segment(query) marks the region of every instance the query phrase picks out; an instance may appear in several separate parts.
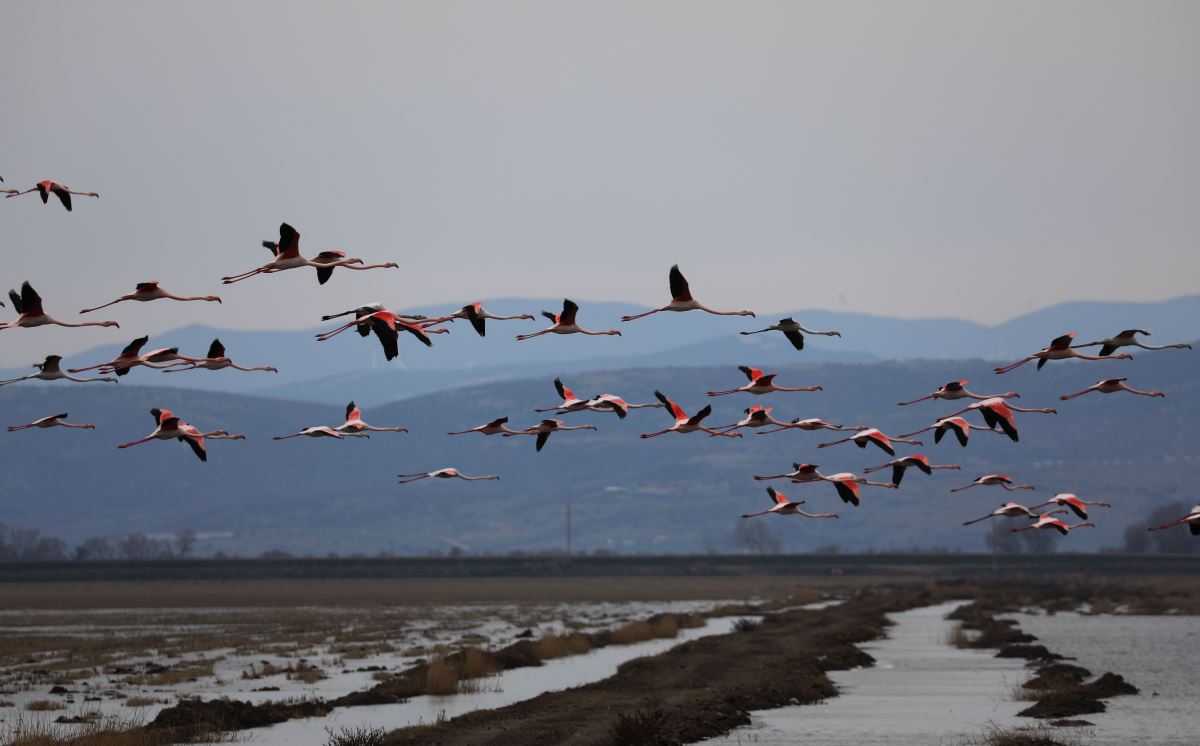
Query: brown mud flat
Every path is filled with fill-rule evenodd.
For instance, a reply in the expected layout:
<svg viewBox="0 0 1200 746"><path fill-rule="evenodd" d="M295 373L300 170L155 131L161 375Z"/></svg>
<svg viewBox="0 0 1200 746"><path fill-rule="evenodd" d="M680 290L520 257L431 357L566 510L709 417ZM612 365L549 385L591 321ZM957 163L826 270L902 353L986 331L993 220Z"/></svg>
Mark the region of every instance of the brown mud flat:
<svg viewBox="0 0 1200 746"><path fill-rule="evenodd" d="M398 730L388 735L386 743L399 746L411 744L516 745L534 746L637 743L680 744L718 735L749 722L748 711L821 701L838 693L825 672L873 664L873 659L855 645L881 636L887 624L885 614L933 602L930 593L913 589L885 589L860 592L843 604L826 609L786 611L766 616L761 624L747 630L690 641L660 655L627 662L612 677L577 688L547 693L506 707L463 715L441 724Z"/></svg>

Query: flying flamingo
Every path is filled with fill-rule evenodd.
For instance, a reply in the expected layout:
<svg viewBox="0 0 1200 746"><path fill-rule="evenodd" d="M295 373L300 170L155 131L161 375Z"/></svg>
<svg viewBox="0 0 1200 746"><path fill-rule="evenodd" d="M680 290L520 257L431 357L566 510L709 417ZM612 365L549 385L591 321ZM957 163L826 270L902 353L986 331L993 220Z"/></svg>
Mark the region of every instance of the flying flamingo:
<svg viewBox="0 0 1200 746"><path fill-rule="evenodd" d="M1188 525L1191 534L1195 536L1200 535L1200 505L1195 505L1187 515L1156 527L1147 528L1148 531L1156 531L1170 528L1180 525Z"/></svg>
<svg viewBox="0 0 1200 746"><path fill-rule="evenodd" d="M69 413L62 413L55 415L41 418L27 424L7 427L9 432L15 432L32 428L44 428L57 427L87 429L94 429L94 424L75 424L64 422L63 419L67 417Z"/></svg>
<svg viewBox="0 0 1200 746"><path fill-rule="evenodd" d="M217 430L207 433L203 433L193 426L183 422L169 410L154 408L150 412L156 424L156 428L151 434L137 440L118 445L118 449L124 449L154 440L168 440L175 439L187 443L202 463L207 461L205 438L238 440L244 439L244 435L232 435L223 430Z"/></svg>
<svg viewBox="0 0 1200 746"><path fill-rule="evenodd" d="M837 513L830 513L814 514L803 511L799 507L804 501L790 501L783 493L779 492L772 487L767 487L767 491L774 503L773 507L766 511L755 513L743 514L741 518L748 518L772 513L780 515L799 515L810 518L838 518Z"/></svg>
<svg viewBox="0 0 1200 746"><path fill-rule="evenodd" d="M593 425L566 426L563 420L551 419L543 419L538 425L532 426L512 434L515 435L536 435L536 451L541 451L552 433L564 431L583 430L596 430L597 428ZM511 434L505 433L506 438Z"/></svg>
<svg viewBox="0 0 1200 746"><path fill-rule="evenodd" d="M995 397L976 402L961 410L950 415L952 417L960 415L972 410L978 410L983 417L988 428L993 429L998 425L1007 436L1014 442L1019 442L1019 437L1014 412L1057 414L1056 410L1052 408L1024 408L1006 402L1001 398Z"/></svg>
<svg viewBox="0 0 1200 746"><path fill-rule="evenodd" d="M849 503L857 507L860 503L859 490L859 485L865 485L889 488L895 488L895 484L869 481L850 472L843 472L824 477L824 481L833 483L838 494L845 503Z"/></svg>
<svg viewBox="0 0 1200 746"><path fill-rule="evenodd" d="M370 438L369 434L360 432L341 432L327 426L314 426L301 429L296 433L284 436L273 436L273 440L281 440L299 437L310 437L314 438L327 437L338 439L345 437L351 437Z"/></svg>
<svg viewBox="0 0 1200 746"><path fill-rule="evenodd" d="M1103 501L1086 501L1071 493L1059 493L1052 498L1038 505L1033 506L1033 509L1054 505L1065 508L1070 509L1075 515L1084 520L1088 519L1088 511L1087 506L1095 506L1107 508L1111 507L1110 503Z"/></svg>
<svg viewBox="0 0 1200 746"><path fill-rule="evenodd" d="M630 403L614 394L604 393L595 396L587 402L587 409L596 412L614 412L623 420L629 410L648 408L662 408L666 406L660 402L642 403Z"/></svg>
<svg viewBox="0 0 1200 746"><path fill-rule="evenodd" d="M678 265L673 265L669 272L669 286L672 298L671 302L665 306L642 313L628 316L622 316L621 321L626 322L642 318L660 312L682 312L698 310L717 315L756 316L752 311L745 310L737 311L720 311L709 308L695 300L691 295L688 283L679 269Z"/></svg>
<svg viewBox="0 0 1200 746"><path fill-rule="evenodd" d="M1106 394L1122 391L1138 395L1150 397L1165 397L1164 393L1160 391L1145 391L1132 388L1126 384L1127 378L1114 378L1112 379L1103 379L1081 391L1071 394L1060 396L1060 400L1065 401L1094 392Z"/></svg>
<svg viewBox="0 0 1200 746"><path fill-rule="evenodd" d="M69 369L69 373L79 373L95 369L99 369L101 373L115 373L119 376L125 376L133 367L142 366L162 369L170 366L153 364L150 358L158 358L160 362L167 362L178 357L178 348L163 348L155 350L145 356L141 355L141 349L148 341L148 336L143 336L130 342L116 358L106 362L86 367Z"/></svg>
<svg viewBox="0 0 1200 746"><path fill-rule="evenodd" d="M201 296L181 296L173 294L159 287L158 281L137 282L134 293L123 295L111 302L98 306L81 310L79 314L84 314L126 301L135 301L146 302L161 299L168 299L178 301L204 301L221 303L221 298L215 295Z"/></svg>
<svg viewBox="0 0 1200 746"><path fill-rule="evenodd" d="M1048 346L1035 353L1006 366L996 368L995 373L1004 374L1033 360L1038 360L1037 370L1040 370L1048 360L1061 360L1071 358L1076 358L1086 360L1099 360L1132 359L1132 355L1124 353L1107 356L1093 356L1078 352L1070 345L1076 334L1072 332L1055 338Z"/></svg>
<svg viewBox="0 0 1200 746"><path fill-rule="evenodd" d="M1086 521L1077 524L1069 525L1062 521L1053 517L1049 514L1042 514L1034 524L1024 527L1011 529L1014 533L1037 529L1053 529L1058 531L1063 535L1067 535L1071 530L1084 527L1095 527L1094 523Z"/></svg>
<svg viewBox="0 0 1200 746"><path fill-rule="evenodd" d="M555 388L562 400L560 404L552 407L535 409L534 411L539 413L546 412L564 413L568 412L579 411L587 408L588 401L581 399L574 394L572 390L565 386L559 377L555 377L554 382Z"/></svg>
<svg viewBox="0 0 1200 746"><path fill-rule="evenodd" d="M358 319L379 311L391 311L380 303L370 303L356 308L338 313L321 316L322 321L327 321L349 315L354 315L356 319L357 331L360 336L367 337L371 331L370 324L366 322L359 323ZM418 326L425 327L442 323L453 320L451 316L431 317L417 314L411 315L396 313L397 317L404 321Z"/></svg>
<svg viewBox="0 0 1200 746"><path fill-rule="evenodd" d="M983 516L963 522L964 526L972 525L985 520L997 517L1007 517L1011 518L1024 517L1033 520L1039 519L1041 515L1033 512L1033 510L1017 503L1011 502L1007 502L1002 504L999 508ZM1048 516L1065 512L1060 509L1043 514Z"/></svg>
<svg viewBox="0 0 1200 746"><path fill-rule="evenodd" d="M443 479L461 479L467 481L499 480L499 475L473 476L468 476L461 474L456 468L444 468L434 471L416 474L401 474L397 476L401 478L400 484L406 484L428 478Z"/></svg>
<svg viewBox="0 0 1200 746"><path fill-rule="evenodd" d="M923 445L922 441L910 439L906 437L889 437L876 428L869 428L847 438L819 444L817 448L824 448L847 442L852 442L860 448L865 449L868 443L873 443L890 456L895 456L895 452L891 442L907 443L913 445Z"/></svg>
<svg viewBox="0 0 1200 746"><path fill-rule="evenodd" d="M962 447L966 447L971 430L978 430L1001 434L1000 432L984 426L980 426L968 423L965 419L959 416L952 416L937 420L934 424L913 432L904 434L904 438L932 430L934 434L934 442L938 444L946 432L953 432Z"/></svg>
<svg viewBox="0 0 1200 746"><path fill-rule="evenodd" d="M516 336L517 341L521 341L537 337L548 333L559 334L611 335L621 336L621 332L616 330L600 331L593 331L585 329L578 325L576 321L576 316L579 309L578 305L569 299L564 299L562 311L557 315L544 310L541 314L553 322L552 326L538 332Z"/></svg>
<svg viewBox="0 0 1200 746"><path fill-rule="evenodd" d="M42 306L42 299L27 280L22 284L20 295L14 290L9 290L9 297L15 310L20 314L17 319L0 325L0 330L17 327L31 328L46 325L56 325L66 327L84 327L89 326L112 327L120 327L116 321L89 322L72 323L60 321L45 313Z"/></svg>
<svg viewBox="0 0 1200 746"><path fill-rule="evenodd" d="M803 419L797 418L776 429L764 431L757 434L762 435L789 429L797 429L805 431L829 430L834 431L864 431L870 429L866 426L842 426L834 425L819 418L813 418Z"/></svg>
<svg viewBox="0 0 1200 746"><path fill-rule="evenodd" d="M1017 392L1009 392L1004 394L990 395L978 395L966 389L967 380L950 381L941 386L937 391L914 400L899 403L899 406L905 406L917 403L921 401L932 399L956 400L966 398L981 400L996 398L1004 399L1015 398L1021 398Z"/></svg>
<svg viewBox="0 0 1200 746"><path fill-rule="evenodd" d="M1138 329L1127 329L1115 336L1084 344L1072 345L1073 348L1085 348L1095 346L1101 346L1100 357L1107 357L1121 347L1130 346L1148 350L1183 349L1192 349L1192 345L1185 343L1169 344L1160 346L1146 345L1135 337L1139 334L1150 337L1150 331Z"/></svg>
<svg viewBox="0 0 1200 746"><path fill-rule="evenodd" d="M788 479L794 483L803 483L819 481L823 481L827 478L818 472L818 465L805 463L793 463L793 471L786 473L774 475L757 475L753 477L754 480L761 481L779 479Z"/></svg>
<svg viewBox="0 0 1200 746"><path fill-rule="evenodd" d="M804 346L804 334L842 337L841 333L837 331L819 331L807 329L789 317L780 320L777 324L756 331L740 332L741 335L748 335L772 331L781 331L792 344L796 350L802 350Z"/></svg>
<svg viewBox="0 0 1200 746"><path fill-rule="evenodd" d="M468 320L478 335L483 338L486 333L486 320L536 320L535 316L528 314L520 314L508 316L495 315L483 307L482 302L476 301L462 307L448 317Z"/></svg>
<svg viewBox="0 0 1200 746"><path fill-rule="evenodd" d="M206 357L200 358L185 356L177 356L183 362L175 364L164 372L170 373L179 372L200 368L214 371L229 368L247 372L260 371L278 373L277 368L270 366L263 366L247 367L238 365L226 356L225 346L218 339L214 339L210 346Z"/></svg>
<svg viewBox="0 0 1200 746"><path fill-rule="evenodd" d="M508 417L502 417L490 422L462 431L447 432L448 435L457 435L473 433L477 432L486 435L502 434L515 435L523 434L522 431L513 430L507 427Z"/></svg>
<svg viewBox="0 0 1200 746"><path fill-rule="evenodd" d="M308 259L299 254L299 233L291 226L283 222L280 226L280 238L278 243L262 242L273 251L274 257L272 261L258 268L239 274L222 278L223 284L236 283L259 274L276 272L308 266L330 272L337 266L362 263L361 259L353 258L319 262Z"/></svg>
<svg viewBox="0 0 1200 746"><path fill-rule="evenodd" d="M14 190L8 190L7 198L11 198L34 192L38 192L44 204L47 203L51 193L58 197L64 207L68 212L72 211L72 202L71 195L99 198L99 193L75 191L58 182L50 180L45 180L37 183L34 187L24 191Z"/></svg>
<svg viewBox="0 0 1200 746"><path fill-rule="evenodd" d="M356 406L355 401L350 401L346 408L346 422L333 429L344 434L368 431L377 432L409 432L403 426L388 427L377 427L369 425L362 420L362 410Z"/></svg>
<svg viewBox="0 0 1200 746"><path fill-rule="evenodd" d="M951 489L950 492L955 493L975 487L980 486L988 486L997 485L1008 491L1025 490L1033 490L1036 488L1031 484L1026 484L1014 485L1012 479L1006 475L1002 474L987 474L979 477L971 483L963 486Z"/></svg>
<svg viewBox="0 0 1200 746"><path fill-rule="evenodd" d="M118 380L110 377L78 378L63 372L59 366L63 356L57 355L50 355L41 363L32 365L38 369L37 373L12 379L0 381L0 386L32 379L47 381L58 380L68 380L78 382L114 382Z"/></svg>
<svg viewBox="0 0 1200 746"><path fill-rule="evenodd" d="M312 261L316 267L316 272L319 284L324 285L332 275L335 268L340 267L350 270L360 271L381 268L400 268L396 262L389 262L373 264L362 264L362 259L345 261L346 253L341 251L327 250L320 253L313 257Z"/></svg>
<svg viewBox="0 0 1200 746"><path fill-rule="evenodd" d="M401 330L410 333L428 347L432 347L432 342L427 333L448 333L445 329L426 329L404 320L400 315L390 311L377 311L366 316L360 317L333 330L315 335L319 342L326 341L348 329L369 323L384 350L385 359L390 361L398 356L398 335Z"/></svg>
<svg viewBox="0 0 1200 746"><path fill-rule="evenodd" d="M722 426L714 429L727 433L744 428L758 428L773 425L785 430L790 424L775 419L769 414L774 408L754 405L743 410L746 416L738 422L728 426Z"/></svg>
<svg viewBox="0 0 1200 746"><path fill-rule="evenodd" d="M797 392L820 391L824 389L819 385L803 387L782 387L774 384L775 374L764 375L762 370L746 366L737 366L747 378L749 383L740 387L723 391L709 391L708 395L714 397L742 392L759 395L777 391L782 392Z"/></svg>
<svg viewBox="0 0 1200 746"><path fill-rule="evenodd" d="M655 391L655 396L668 410L676 422L669 428L652 433L639 435L644 439L656 437L669 432L676 432L684 434L699 431L707 432L711 435L717 435L729 437L741 437L741 433L724 433L702 425L702 421L712 413L711 405L707 405L693 416L689 418L679 405L668 398L659 391Z"/></svg>
<svg viewBox="0 0 1200 746"><path fill-rule="evenodd" d="M961 470L960 465L931 465L928 458L923 455L911 455L896 459L882 465L864 469L862 473L866 474L892 467L892 484L898 487L908 467L914 467L928 475L932 474L933 470Z"/></svg>

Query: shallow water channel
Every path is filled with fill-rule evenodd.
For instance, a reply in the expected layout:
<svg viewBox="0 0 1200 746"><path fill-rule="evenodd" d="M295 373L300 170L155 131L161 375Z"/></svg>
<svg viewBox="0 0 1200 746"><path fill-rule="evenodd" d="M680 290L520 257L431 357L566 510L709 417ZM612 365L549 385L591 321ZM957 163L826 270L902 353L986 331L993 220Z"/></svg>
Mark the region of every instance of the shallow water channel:
<svg viewBox="0 0 1200 746"><path fill-rule="evenodd" d="M477 710L497 708L535 697L545 692L575 687L614 675L621 664L636 658L657 655L690 640L731 632L737 617L710 618L703 627L682 629L676 638L655 640L627 645L612 645L583 654L546 661L542 666L508 670L483 681L483 691L445 696L418 696L404 703L340 708L323 717L287 721L274 726L244 732L253 744L264 746L284 746L288 744L320 744L327 739L327 730L336 731L342 727L366 726L393 729L435 722L439 717L450 718Z"/></svg>

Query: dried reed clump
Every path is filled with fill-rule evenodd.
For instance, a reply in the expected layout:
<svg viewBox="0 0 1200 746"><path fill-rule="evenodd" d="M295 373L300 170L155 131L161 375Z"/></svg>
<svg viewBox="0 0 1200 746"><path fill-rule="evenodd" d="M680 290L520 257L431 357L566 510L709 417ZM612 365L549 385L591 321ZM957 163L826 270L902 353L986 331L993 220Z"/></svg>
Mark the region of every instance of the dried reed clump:
<svg viewBox="0 0 1200 746"><path fill-rule="evenodd" d="M243 679L251 680L280 674L284 672L283 668L275 665L267 661L263 661L259 664L253 664L242 672L241 677Z"/></svg>
<svg viewBox="0 0 1200 746"><path fill-rule="evenodd" d="M326 732L328 736L325 746L382 746L386 741L387 730L381 727L356 726L352 728L344 726L335 731L327 727Z"/></svg>
<svg viewBox="0 0 1200 746"><path fill-rule="evenodd" d="M426 668L424 692L430 695L451 695L457 693L460 677L458 667L451 661L443 657L439 657L430 662Z"/></svg>
<svg viewBox="0 0 1200 746"><path fill-rule="evenodd" d="M149 697L135 696L129 696L124 702L124 706L133 708L153 706L154 705L163 703L164 701Z"/></svg>
<svg viewBox="0 0 1200 746"><path fill-rule="evenodd" d="M478 647L469 647L462 652L462 660L460 672L460 677L464 679L474 679L492 675L498 672L498 668L490 655Z"/></svg>
<svg viewBox="0 0 1200 746"><path fill-rule="evenodd" d="M312 684L323 679L327 678L326 674L319 668L302 660L287 669L287 678L290 680L299 681L303 683Z"/></svg>
<svg viewBox="0 0 1200 746"><path fill-rule="evenodd" d="M970 639L961 622L955 622L947 632L945 643L956 648L963 649L970 647Z"/></svg>
<svg viewBox="0 0 1200 746"><path fill-rule="evenodd" d="M750 618L743 617L736 620L733 625L734 631L741 632L749 632L758 628L760 624L760 621Z"/></svg>
<svg viewBox="0 0 1200 746"><path fill-rule="evenodd" d="M613 644L625 645L653 639L663 639L677 637L680 627L678 618L672 614L666 614L650 621L638 621L629 623L616 628L611 633L611 640Z"/></svg>
<svg viewBox="0 0 1200 746"><path fill-rule="evenodd" d="M586 653L592 648L591 640L585 635L576 633L568 635L547 635L540 638L534 643L534 651L538 658L545 660Z"/></svg>
<svg viewBox="0 0 1200 746"><path fill-rule="evenodd" d="M614 746L643 746L660 743L664 739L667 722L667 718L661 707L652 709L642 709L630 714L618 713L618 719L611 731L611 739L610 743Z"/></svg>
<svg viewBox="0 0 1200 746"><path fill-rule="evenodd" d="M26 703L24 709L28 711L36 712L53 711L57 711L66 709L66 705L60 702L53 700L44 700L33 700Z"/></svg>

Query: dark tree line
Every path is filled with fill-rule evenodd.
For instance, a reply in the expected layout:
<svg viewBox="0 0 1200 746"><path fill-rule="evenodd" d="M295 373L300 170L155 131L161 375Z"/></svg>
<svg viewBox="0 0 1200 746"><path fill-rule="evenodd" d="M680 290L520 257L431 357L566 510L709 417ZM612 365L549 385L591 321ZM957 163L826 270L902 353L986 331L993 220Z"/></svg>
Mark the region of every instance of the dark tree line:
<svg viewBox="0 0 1200 746"><path fill-rule="evenodd" d="M80 561L121 559L134 560L175 559L188 557L198 541L194 531L183 531L169 538L153 538L141 533L136 533L113 539L96 537L90 538L72 548L59 538L42 536L36 528L11 528L0 521L0 561L63 561L72 559Z"/></svg>

